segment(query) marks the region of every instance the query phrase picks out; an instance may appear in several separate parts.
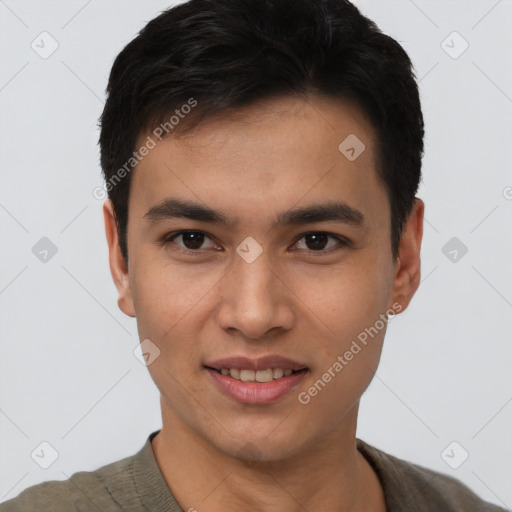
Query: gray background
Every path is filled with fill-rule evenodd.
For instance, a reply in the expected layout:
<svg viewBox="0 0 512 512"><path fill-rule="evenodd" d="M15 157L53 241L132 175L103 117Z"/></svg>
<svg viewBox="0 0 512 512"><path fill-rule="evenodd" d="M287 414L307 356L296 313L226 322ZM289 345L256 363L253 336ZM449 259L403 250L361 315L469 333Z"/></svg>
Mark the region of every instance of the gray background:
<svg viewBox="0 0 512 512"><path fill-rule="evenodd" d="M1 260L0 293L1 358L0 363L0 502L13 497L26 487L45 480L64 479L79 470L90 470L138 451L150 432L160 427L158 395L146 369L132 353L138 342L135 320L124 316L117 306L117 296L109 271L100 202L91 191L101 184L96 122L102 110L107 77L114 57L144 25L170 3L159 1L26 1L0 0L0 167L3 185L0 189ZM427 203L422 259L423 281L408 310L390 323L379 371L363 399L357 436L395 455L459 478L486 500L512 507L512 335L512 239L511 115L512 111L511 33L512 1L469 1L357 1L357 5L387 33L396 38L411 55L420 83L427 132L422 184L418 195ZM44 263L31 250L45 236L58 248ZM41 468L32 452L52 456L46 440L59 454L49 469ZM39 34L45 30L60 46L44 60L30 45L51 49L52 40ZM460 463L466 450L470 456L456 469L449 467ZM457 246L442 248L455 236ZM461 257L461 243L469 250ZM456 262L449 251L458 250Z"/></svg>

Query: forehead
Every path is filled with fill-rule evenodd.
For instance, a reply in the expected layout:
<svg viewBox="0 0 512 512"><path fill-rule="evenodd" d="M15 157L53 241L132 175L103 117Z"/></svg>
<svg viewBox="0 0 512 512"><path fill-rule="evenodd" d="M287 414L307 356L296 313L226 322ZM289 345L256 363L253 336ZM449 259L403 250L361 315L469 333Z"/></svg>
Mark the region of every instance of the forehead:
<svg viewBox="0 0 512 512"><path fill-rule="evenodd" d="M138 146L142 145L149 135L157 144L137 165L133 172L130 194L130 208L136 207L138 216L144 215L147 210L171 196L193 199L214 208L233 213L247 212L249 218L252 211L268 212L272 218L286 206L341 199L359 210L387 207L384 187L376 173L376 150L374 129L356 105L347 102L310 95L307 99L283 98L268 100L227 114L222 113L208 119L183 135L176 132L159 141L151 132L139 136Z"/></svg>

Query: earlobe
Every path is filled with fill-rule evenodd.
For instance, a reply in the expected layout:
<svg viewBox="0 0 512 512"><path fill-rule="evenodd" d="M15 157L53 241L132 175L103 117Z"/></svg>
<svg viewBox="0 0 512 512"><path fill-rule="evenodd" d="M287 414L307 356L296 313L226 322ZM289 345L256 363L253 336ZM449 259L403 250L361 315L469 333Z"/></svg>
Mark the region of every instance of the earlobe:
<svg viewBox="0 0 512 512"><path fill-rule="evenodd" d="M130 285L128 270L120 248L114 209L110 199L106 199L103 206L103 210L105 229L109 252L109 264L112 277L118 293L118 307L128 316L135 317L135 313Z"/></svg>
<svg viewBox="0 0 512 512"><path fill-rule="evenodd" d="M424 205L423 201L416 197L412 209L404 226L400 243L399 252L395 266L393 285L393 290L391 304L400 303L402 312L406 309L419 286L421 279L421 267L420 254L423 231Z"/></svg>

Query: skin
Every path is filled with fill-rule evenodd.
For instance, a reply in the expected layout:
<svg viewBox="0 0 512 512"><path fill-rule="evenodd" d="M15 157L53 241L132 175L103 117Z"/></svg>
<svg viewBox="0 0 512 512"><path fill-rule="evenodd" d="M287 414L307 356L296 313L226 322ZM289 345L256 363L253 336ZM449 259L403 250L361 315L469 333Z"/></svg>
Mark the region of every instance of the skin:
<svg viewBox="0 0 512 512"><path fill-rule="evenodd" d="M118 305L127 316L136 317L140 339L151 339L162 352L148 368L161 394L163 428L151 445L168 486L183 509L217 511L245 509L256 511L351 510L386 511L380 480L356 448L356 430L359 401L378 367L385 331L385 327L305 406L298 401L298 395L312 386L362 332L395 304L404 312L418 287L424 204L417 198L404 228L397 260L392 259L390 236L390 205L385 189L375 170L375 132L356 105L312 95L306 99L278 98L205 121L186 135L165 137L134 169L129 200L128 267L121 256L111 201L104 202L104 214L111 272L119 294ZM276 403L261 405L238 404L220 392L203 366L206 361L234 355L260 356L278 354L306 364L309 370L297 388ZM272 219L283 210L340 199L365 214L365 226L359 227L333 221L272 228ZM239 222L233 228L187 219L169 219L151 226L144 217L148 209L169 197L196 200ZM166 235L182 229L198 230L206 234L199 256L179 251L195 247L181 237L165 244L159 243ZM348 161L337 146L353 132L367 147L355 161ZM250 235L263 247L263 254L249 264L235 252L238 245ZM343 246L330 237L321 251L302 235L310 231L325 232L347 238L350 245Z"/></svg>

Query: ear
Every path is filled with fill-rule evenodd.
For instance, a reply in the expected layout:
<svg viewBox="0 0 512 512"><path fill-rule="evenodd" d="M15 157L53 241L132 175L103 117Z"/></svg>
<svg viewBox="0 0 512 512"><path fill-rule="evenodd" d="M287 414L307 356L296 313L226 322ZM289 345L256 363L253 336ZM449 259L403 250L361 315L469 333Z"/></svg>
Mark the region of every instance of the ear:
<svg viewBox="0 0 512 512"><path fill-rule="evenodd" d="M109 198L104 202L103 209L106 235L109 251L109 264L112 277L118 292L118 307L128 316L135 317L135 312L129 279L128 270L120 248L117 227L113 205Z"/></svg>
<svg viewBox="0 0 512 512"><path fill-rule="evenodd" d="M401 305L400 312L406 309L419 286L421 278L421 271L420 252L423 233L424 204L421 199L415 198L411 212L403 228L394 274L392 298L391 304L398 303Z"/></svg>

